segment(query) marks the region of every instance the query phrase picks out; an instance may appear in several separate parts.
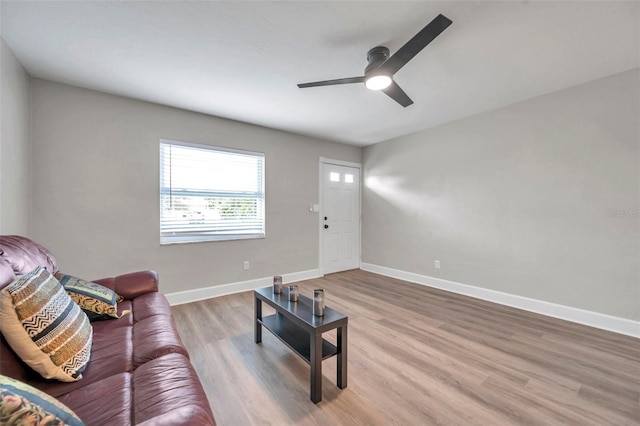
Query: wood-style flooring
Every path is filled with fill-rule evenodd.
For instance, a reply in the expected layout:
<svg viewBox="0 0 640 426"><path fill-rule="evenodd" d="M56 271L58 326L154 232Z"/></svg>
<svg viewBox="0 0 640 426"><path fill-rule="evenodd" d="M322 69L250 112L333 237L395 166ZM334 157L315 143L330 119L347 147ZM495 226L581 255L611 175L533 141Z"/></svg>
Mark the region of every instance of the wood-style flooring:
<svg viewBox="0 0 640 426"><path fill-rule="evenodd" d="M348 387L342 391L336 387L336 357L323 361L323 401L316 405L309 400L309 366L265 329L262 344L255 344L253 338L253 291L172 307L178 328L207 394L219 425L431 425L503 425L524 424L619 425L640 424L640 340L358 270L353 270L299 283L301 294L311 295L314 288L325 288L327 305L349 315ZM335 331L324 335L335 344ZM263 306L264 315L274 312L267 305Z"/></svg>

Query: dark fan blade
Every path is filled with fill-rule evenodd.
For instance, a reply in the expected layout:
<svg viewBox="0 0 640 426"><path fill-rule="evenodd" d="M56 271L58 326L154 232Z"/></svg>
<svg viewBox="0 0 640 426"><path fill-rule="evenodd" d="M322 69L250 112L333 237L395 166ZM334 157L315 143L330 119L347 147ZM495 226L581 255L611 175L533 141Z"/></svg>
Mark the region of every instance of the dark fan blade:
<svg viewBox="0 0 640 426"><path fill-rule="evenodd" d="M385 89L382 89L382 91L397 102L404 107L410 106L413 102L408 96L400 87L397 83L393 82L390 86Z"/></svg>
<svg viewBox="0 0 640 426"><path fill-rule="evenodd" d="M440 14L428 24L394 54L383 64L378 69L383 73L389 75L393 75L439 35L453 22L444 15Z"/></svg>
<svg viewBox="0 0 640 426"><path fill-rule="evenodd" d="M365 76L355 77L338 79L322 81L300 84L296 85L300 88L304 88L324 86L346 84L359 83L363 83L365 80Z"/></svg>

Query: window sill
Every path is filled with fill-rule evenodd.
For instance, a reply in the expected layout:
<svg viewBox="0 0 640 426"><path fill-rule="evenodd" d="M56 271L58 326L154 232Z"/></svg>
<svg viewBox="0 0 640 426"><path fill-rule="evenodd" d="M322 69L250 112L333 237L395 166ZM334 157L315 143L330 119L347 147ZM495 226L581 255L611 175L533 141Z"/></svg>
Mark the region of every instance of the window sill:
<svg viewBox="0 0 640 426"><path fill-rule="evenodd" d="M160 238L160 245L188 244L191 243L218 242L242 240L255 239L264 239L266 234L262 233L262 234L231 235L202 236L169 236L171 237L165 236Z"/></svg>

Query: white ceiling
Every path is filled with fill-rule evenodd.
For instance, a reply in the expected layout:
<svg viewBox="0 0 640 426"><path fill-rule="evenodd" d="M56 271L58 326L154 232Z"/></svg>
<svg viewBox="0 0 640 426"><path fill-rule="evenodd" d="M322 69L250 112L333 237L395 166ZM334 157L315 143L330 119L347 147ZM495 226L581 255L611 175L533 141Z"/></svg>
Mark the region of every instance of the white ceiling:
<svg viewBox="0 0 640 426"><path fill-rule="evenodd" d="M416 2L381 1L363 2L240 2L201 2L1 1L1 34L31 76L360 146L375 143L640 66L640 3L608 1ZM454 23L395 75L395 79L416 103L404 109L382 93L372 92L360 84L298 90L295 83L363 75L367 51L378 44L389 47L392 54L440 12Z"/></svg>

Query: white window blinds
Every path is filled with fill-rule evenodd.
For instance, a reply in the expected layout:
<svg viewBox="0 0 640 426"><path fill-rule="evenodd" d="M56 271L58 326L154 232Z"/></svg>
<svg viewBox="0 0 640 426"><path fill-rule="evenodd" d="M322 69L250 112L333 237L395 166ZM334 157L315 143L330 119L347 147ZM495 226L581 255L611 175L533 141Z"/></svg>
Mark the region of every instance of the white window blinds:
<svg viewBox="0 0 640 426"><path fill-rule="evenodd" d="M160 140L160 235L161 243L168 243L255 238L263 238L265 232L264 154L164 140Z"/></svg>

